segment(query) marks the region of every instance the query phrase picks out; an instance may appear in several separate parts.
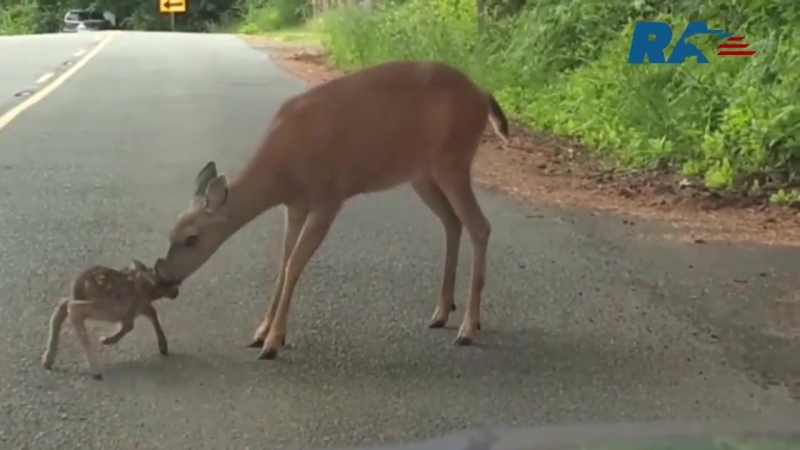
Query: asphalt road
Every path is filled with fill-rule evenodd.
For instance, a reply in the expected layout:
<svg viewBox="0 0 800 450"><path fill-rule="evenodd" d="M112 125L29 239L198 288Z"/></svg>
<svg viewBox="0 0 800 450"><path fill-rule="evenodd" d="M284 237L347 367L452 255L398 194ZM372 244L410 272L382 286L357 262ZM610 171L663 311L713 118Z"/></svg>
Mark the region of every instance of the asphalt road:
<svg viewBox="0 0 800 450"><path fill-rule="evenodd" d="M0 36L0 112L19 101L21 97L15 95L26 92L32 92L66 69L95 44L102 34L98 33L69 33L65 34L51 34L27 36Z"/></svg>
<svg viewBox="0 0 800 450"><path fill-rule="evenodd" d="M105 380L95 382L88 375L74 334L66 330L53 373L39 367L49 314L79 269L94 264L126 265L133 257L151 261L165 250L167 229L189 200L195 174L211 158L228 174L242 167L281 101L305 87L236 37L224 35L120 33L71 79L0 132L0 447L11 449L212 449L301 448L407 441L479 425L521 425L707 418L800 417L797 403L800 345L780 334L772 302L798 294L797 249L685 244L658 240L658 226L580 212L521 205L486 191L479 196L493 227L482 330L475 348L451 346L466 298L470 252L466 239L459 274L459 310L447 330L425 328L436 301L443 233L437 221L407 188L352 200L300 282L293 304L288 348L274 361L256 361L257 350L245 349L271 291L281 244L282 212L270 211L233 238L185 285L180 298L159 305L172 356L158 356L154 334L145 320L115 348L100 349ZM2 95L37 79L40 57L11 56L2 48ZM40 46L55 66L84 40L83 36L58 36L32 39L16 48ZM90 331L96 339L111 326L96 325Z"/></svg>

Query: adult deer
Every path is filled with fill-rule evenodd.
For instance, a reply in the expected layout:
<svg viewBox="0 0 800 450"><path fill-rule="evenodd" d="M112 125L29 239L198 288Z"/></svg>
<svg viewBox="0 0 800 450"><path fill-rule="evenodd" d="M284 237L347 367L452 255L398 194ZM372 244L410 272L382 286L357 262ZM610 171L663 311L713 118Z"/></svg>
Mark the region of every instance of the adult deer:
<svg viewBox="0 0 800 450"><path fill-rule="evenodd" d="M486 270L486 253L491 228L477 201L471 185L471 168L482 134L489 118L497 134L507 141L508 121L493 96L473 83L464 73L443 63L427 61L397 61L376 65L321 84L286 101L279 109L254 156L230 184L224 174L219 174L213 161L204 166L196 178L193 203L180 215L169 236L170 243L162 272L169 282L180 283L202 266L228 238L259 215L275 206L286 205L282 264L269 307L249 347L262 347L259 359L274 359L287 334L287 321L293 291L307 263L319 247L346 200L357 195L384 191L408 182L443 225L446 238L445 260L439 299L429 327L443 328L455 307L454 290L462 225L467 229L473 248L470 299L455 344L470 345L480 327L480 305Z"/></svg>

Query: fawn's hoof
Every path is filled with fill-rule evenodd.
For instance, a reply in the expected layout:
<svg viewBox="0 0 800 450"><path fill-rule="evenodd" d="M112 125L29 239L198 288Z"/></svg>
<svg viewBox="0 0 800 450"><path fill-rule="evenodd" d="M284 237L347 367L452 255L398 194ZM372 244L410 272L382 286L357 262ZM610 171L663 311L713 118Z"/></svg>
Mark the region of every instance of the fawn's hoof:
<svg viewBox="0 0 800 450"><path fill-rule="evenodd" d="M261 350L261 352L258 357L259 360L275 360L278 354L278 349L276 348L266 348Z"/></svg>
<svg viewBox="0 0 800 450"><path fill-rule="evenodd" d="M92 378L95 380L101 380L103 379L103 375L100 373L95 373L97 374L92 374Z"/></svg>
<svg viewBox="0 0 800 450"><path fill-rule="evenodd" d="M456 311L456 306L457 305L453 304L451 306L451 311Z"/></svg>
<svg viewBox="0 0 800 450"><path fill-rule="evenodd" d="M255 339L245 347L249 348L262 348L264 343L264 339L258 338L256 339Z"/></svg>
<svg viewBox="0 0 800 450"><path fill-rule="evenodd" d="M46 359L43 359L42 363L42 367L46 370L51 370L53 366L53 362Z"/></svg>
<svg viewBox="0 0 800 450"><path fill-rule="evenodd" d="M168 348L166 347L162 347L164 348L159 348L159 353L164 356L168 355Z"/></svg>
<svg viewBox="0 0 800 450"><path fill-rule="evenodd" d="M104 336L99 339L99 342L104 345L112 345L116 343L115 341L111 340L111 338L106 336Z"/></svg>
<svg viewBox="0 0 800 450"><path fill-rule="evenodd" d="M473 343L472 338L471 338L467 336L458 336L453 342L454 345L461 346L469 346Z"/></svg>

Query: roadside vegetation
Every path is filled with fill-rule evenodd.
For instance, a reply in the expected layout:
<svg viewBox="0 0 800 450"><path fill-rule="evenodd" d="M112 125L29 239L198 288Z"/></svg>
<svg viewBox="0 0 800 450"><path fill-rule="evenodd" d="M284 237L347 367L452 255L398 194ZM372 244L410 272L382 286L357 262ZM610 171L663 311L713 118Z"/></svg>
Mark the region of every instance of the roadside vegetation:
<svg viewBox="0 0 800 450"><path fill-rule="evenodd" d="M338 1L341 5L311 20L311 2L307 0L192 0L191 13L179 16L177 26L185 30L266 34L278 32L281 39L320 40L334 63L344 68L357 68L392 59L421 58L442 60L461 68L493 92L509 115L530 127L575 138L622 168L672 171L699 180L714 190L756 191L768 187L775 203L800 203L800 3L793 0L754 0L749 2L668 0L661 2L650 0L470 0ZM663 20L673 26L675 42L689 20L707 21L710 26L743 35L757 53L752 57L715 58L712 38L692 39L712 61L704 66L690 60L680 65L627 65L632 25L638 20ZM63 15L66 0L0 0L0 34L54 31ZM120 17L124 28L167 29L169 19L159 14L153 2L137 0L111 1L72 6L108 8ZM480 15L475 3L485 5Z"/></svg>
<svg viewBox="0 0 800 450"><path fill-rule="evenodd" d="M794 0L732 2L720 0L692 1L609 0L602 2L576 0L497 1L489 4L481 24L474 0L411 0L371 9L341 7L324 20L323 44L335 62L341 66L360 67L395 58L428 58L442 60L462 68L495 93L501 103L514 117L534 128L574 137L624 167L678 171L688 177L699 177L708 187L723 190L756 190L768 185L784 187L772 197L775 202L792 203L800 200L797 188L800 182L800 5ZM680 65L627 65L632 27L636 20L662 20L672 24L676 40L689 20L707 21L709 26L744 35L756 54L752 57L714 58L714 42L710 39L693 40L711 59L711 64L701 65L693 61Z"/></svg>

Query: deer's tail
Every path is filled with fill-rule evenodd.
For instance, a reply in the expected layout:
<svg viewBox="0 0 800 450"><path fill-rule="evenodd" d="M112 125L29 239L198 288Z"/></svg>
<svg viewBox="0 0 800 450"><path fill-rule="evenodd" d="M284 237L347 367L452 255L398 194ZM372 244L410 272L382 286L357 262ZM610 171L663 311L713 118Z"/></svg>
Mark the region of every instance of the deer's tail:
<svg viewBox="0 0 800 450"><path fill-rule="evenodd" d="M42 359L42 363L45 369L51 369L57 354L62 326L68 315L69 299L63 299L55 309L52 314L50 320L47 347Z"/></svg>
<svg viewBox="0 0 800 450"><path fill-rule="evenodd" d="M507 142L509 134L509 127L507 118L499 104L491 93L485 92L489 102L490 112L489 114L491 122L496 133L506 142Z"/></svg>

